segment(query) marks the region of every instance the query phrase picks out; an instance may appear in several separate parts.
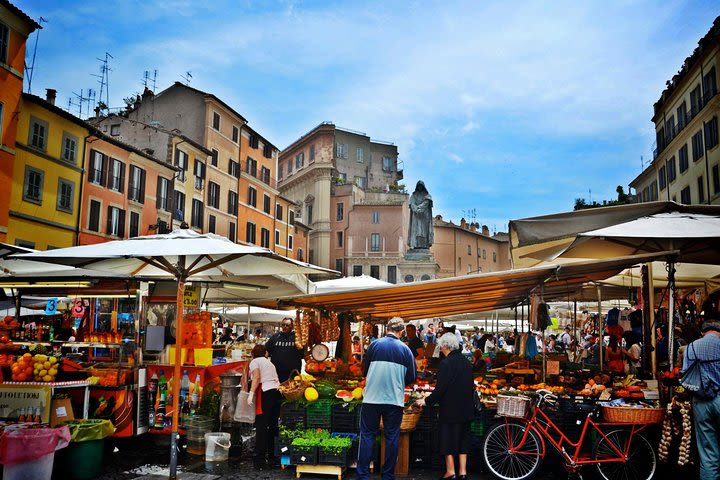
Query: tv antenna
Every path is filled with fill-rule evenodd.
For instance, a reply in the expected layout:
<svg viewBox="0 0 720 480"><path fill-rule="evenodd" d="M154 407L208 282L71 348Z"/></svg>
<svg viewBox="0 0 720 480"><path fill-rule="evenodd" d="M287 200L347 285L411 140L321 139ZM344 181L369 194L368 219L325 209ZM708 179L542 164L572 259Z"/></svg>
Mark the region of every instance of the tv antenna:
<svg viewBox="0 0 720 480"><path fill-rule="evenodd" d="M151 90L154 92L156 88L156 82L158 70L154 69L151 77L150 71L146 70L144 71L143 78L143 84L146 89L150 83L152 86Z"/></svg>
<svg viewBox="0 0 720 480"><path fill-rule="evenodd" d="M475 223L476 217L477 217L477 213L476 208L472 208L472 209L462 211L464 217L468 218L469 223L471 224Z"/></svg>
<svg viewBox="0 0 720 480"><path fill-rule="evenodd" d="M28 93L32 93L31 91L31 87L35 65L35 62L38 44L39 34L42 27L42 23L47 23L48 21L42 17L39 17L38 23L41 27L40 29L36 29L36 35L32 58L30 66L28 66L26 62L24 66L27 73L28 85Z"/></svg>
<svg viewBox="0 0 720 480"><path fill-rule="evenodd" d="M84 93L82 89L81 89L79 94L74 92L73 93L77 101L73 101L73 97L69 98L68 105L68 110L72 110L72 107L77 106L78 110L78 118L83 118L83 106L86 106L86 118L90 116L90 105L94 103L95 97L95 92L93 89L89 89Z"/></svg>
<svg viewBox="0 0 720 480"><path fill-rule="evenodd" d="M109 112L109 73L111 70L108 64L110 58L115 58L107 52L105 54L105 58L96 58L101 62L100 69L101 74L92 74L99 79L98 83L100 84L99 96L98 94L99 101L97 104L104 103L105 107ZM105 101L103 102L103 92L105 95Z"/></svg>
<svg viewBox="0 0 720 480"><path fill-rule="evenodd" d="M181 77L185 82L187 86L188 84L188 87L190 83L190 79L192 79L192 76L191 71L186 71L185 76L181 75Z"/></svg>

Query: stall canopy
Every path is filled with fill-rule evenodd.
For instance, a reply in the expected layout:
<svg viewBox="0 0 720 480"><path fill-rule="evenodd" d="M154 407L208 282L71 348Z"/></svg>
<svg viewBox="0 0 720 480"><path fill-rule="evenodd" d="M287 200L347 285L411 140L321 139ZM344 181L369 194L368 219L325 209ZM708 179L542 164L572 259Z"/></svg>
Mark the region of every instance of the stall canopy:
<svg viewBox="0 0 720 480"><path fill-rule="evenodd" d="M720 264L720 206L702 205L683 205L672 202L652 202L582 210L510 221L510 245L513 268L525 268L550 263L560 263L582 259L606 258L670 250L679 250L679 262L687 263Z"/></svg>
<svg viewBox="0 0 720 480"><path fill-rule="evenodd" d="M358 276L344 277L341 278L314 282L315 291L310 293L325 293L334 291L359 289L392 285L392 284L367 275L362 275Z"/></svg>
<svg viewBox="0 0 720 480"><path fill-rule="evenodd" d="M288 317L295 318L295 312L286 310L276 310L253 306L245 305L241 305L230 308L220 307L213 307L208 309L209 311L220 314L231 323L280 323L284 317Z"/></svg>
<svg viewBox="0 0 720 480"><path fill-rule="evenodd" d="M678 253L671 251L594 261L587 261L565 264L471 275L406 284L324 294L308 295L280 300L276 303L263 302L258 305L269 307L327 308L337 312L350 311L357 315L387 318L398 316L411 320L482 311L515 306L526 300L531 293L542 293L545 300L565 300L570 292L574 292L589 282L598 282L617 274L630 266L664 258Z"/></svg>

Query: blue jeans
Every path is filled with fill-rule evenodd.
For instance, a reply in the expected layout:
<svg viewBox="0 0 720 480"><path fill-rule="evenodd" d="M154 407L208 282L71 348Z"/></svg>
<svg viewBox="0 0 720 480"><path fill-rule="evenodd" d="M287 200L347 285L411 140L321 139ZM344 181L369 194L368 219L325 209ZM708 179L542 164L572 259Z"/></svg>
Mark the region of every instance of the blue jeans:
<svg viewBox="0 0 720 480"><path fill-rule="evenodd" d="M391 480L395 478L394 472L397 460L400 430L403 413L403 407L387 404L365 404L361 405L360 422L360 437L356 471L358 480L365 480L369 478L369 470L375 439L378 433L380 420L382 417L385 442L385 457L382 469L382 480Z"/></svg>
<svg viewBox="0 0 720 480"><path fill-rule="evenodd" d="M700 480L716 480L720 478L720 396L710 400L701 400L693 397L693 408L694 424L696 432L696 441L700 463Z"/></svg>

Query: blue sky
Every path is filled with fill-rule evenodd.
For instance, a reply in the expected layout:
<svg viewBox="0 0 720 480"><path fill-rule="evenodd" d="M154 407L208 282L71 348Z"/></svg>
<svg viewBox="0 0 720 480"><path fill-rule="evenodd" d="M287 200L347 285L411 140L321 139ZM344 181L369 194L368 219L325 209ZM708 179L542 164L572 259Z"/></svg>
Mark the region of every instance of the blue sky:
<svg viewBox="0 0 720 480"><path fill-rule="evenodd" d="M110 107L123 105L122 98L142 91L143 71L158 69L157 90L162 90L191 71L191 86L216 94L241 113L255 129L281 149L324 120L397 144L410 191L421 178L434 198L434 213L456 221L475 208L475 220L497 231L507 231L507 220L571 210L575 198L614 199L616 185L626 185L641 172L641 157L650 160L654 138L651 106L720 13L717 1L508 1L279 1L109 0L102 2L63 0L10 0L31 16L48 20L40 34L32 86L33 93L43 95L45 87L58 89L58 104L66 107L71 93L98 87L99 58L110 52Z"/></svg>

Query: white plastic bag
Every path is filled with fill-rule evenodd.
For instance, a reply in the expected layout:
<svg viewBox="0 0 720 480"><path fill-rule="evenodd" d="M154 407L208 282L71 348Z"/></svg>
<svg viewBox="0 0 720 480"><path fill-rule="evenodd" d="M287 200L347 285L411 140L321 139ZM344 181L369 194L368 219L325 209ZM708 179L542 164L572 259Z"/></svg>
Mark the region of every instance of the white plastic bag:
<svg viewBox="0 0 720 480"><path fill-rule="evenodd" d="M248 403L249 392L241 390L238 394L236 401L235 410L233 419L237 422L254 424L255 419L255 403L249 404Z"/></svg>

